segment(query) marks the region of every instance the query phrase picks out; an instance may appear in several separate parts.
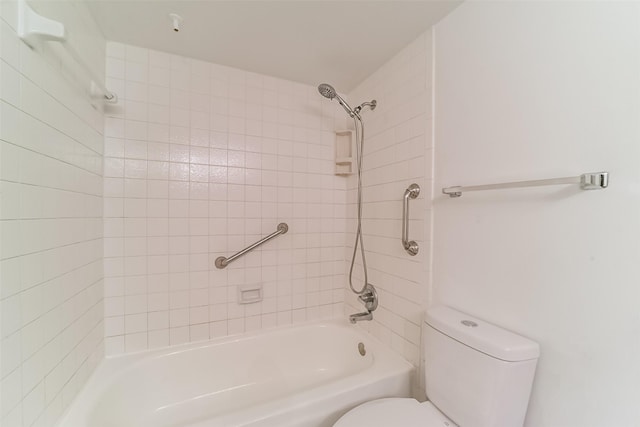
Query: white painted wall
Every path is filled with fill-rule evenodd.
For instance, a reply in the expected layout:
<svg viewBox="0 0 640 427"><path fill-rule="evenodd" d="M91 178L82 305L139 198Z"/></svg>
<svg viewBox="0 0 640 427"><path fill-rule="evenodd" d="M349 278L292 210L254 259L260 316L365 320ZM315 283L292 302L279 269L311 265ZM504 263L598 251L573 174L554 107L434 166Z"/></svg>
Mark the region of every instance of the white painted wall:
<svg viewBox="0 0 640 427"><path fill-rule="evenodd" d="M567 176L603 169L611 173L610 189L584 192L573 186L471 193L455 200L436 194L434 201L434 231L433 283L434 299L537 340L541 346L541 356L526 424L532 427L627 427L640 425L640 310L640 40L640 4L628 2L470 2L461 6L436 26L435 61L435 188L438 193L441 187Z"/></svg>
<svg viewBox="0 0 640 427"><path fill-rule="evenodd" d="M102 191L103 113L92 104L88 95L89 82L85 71L69 57L59 43L45 43L39 50L32 50L17 37L17 2L3 0L0 4L0 283L1 316L0 424L7 427L52 426L77 394L103 355ZM82 2L42 2L34 5L41 14L64 23L69 35L69 43L78 50L97 75L103 75L105 41Z"/></svg>

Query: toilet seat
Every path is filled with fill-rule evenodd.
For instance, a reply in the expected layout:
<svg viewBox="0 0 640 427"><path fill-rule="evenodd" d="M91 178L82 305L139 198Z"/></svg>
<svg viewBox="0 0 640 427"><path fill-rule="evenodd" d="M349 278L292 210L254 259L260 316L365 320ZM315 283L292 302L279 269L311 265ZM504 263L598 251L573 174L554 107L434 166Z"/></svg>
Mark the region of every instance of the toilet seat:
<svg viewBox="0 0 640 427"><path fill-rule="evenodd" d="M425 402L421 403L414 399L410 398L385 398L371 401L362 404L351 410L344 415L335 423L333 427L447 427L456 427L458 426L446 417L430 402Z"/></svg>

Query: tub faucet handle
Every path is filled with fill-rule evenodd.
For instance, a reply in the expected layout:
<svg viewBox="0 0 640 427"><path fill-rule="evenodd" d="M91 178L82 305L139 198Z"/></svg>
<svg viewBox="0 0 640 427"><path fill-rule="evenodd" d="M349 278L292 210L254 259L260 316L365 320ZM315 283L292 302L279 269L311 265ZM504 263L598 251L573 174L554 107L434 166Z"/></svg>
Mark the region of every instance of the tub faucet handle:
<svg viewBox="0 0 640 427"><path fill-rule="evenodd" d="M367 283L362 292L358 297L358 298L368 311L371 312L377 308L378 304L378 300L377 293L373 285Z"/></svg>

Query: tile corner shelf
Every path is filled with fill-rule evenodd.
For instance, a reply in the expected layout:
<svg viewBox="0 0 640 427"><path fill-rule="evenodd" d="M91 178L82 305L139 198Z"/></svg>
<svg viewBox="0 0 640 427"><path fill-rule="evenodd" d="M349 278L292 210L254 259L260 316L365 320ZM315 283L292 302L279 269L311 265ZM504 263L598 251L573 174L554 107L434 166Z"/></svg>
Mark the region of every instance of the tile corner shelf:
<svg viewBox="0 0 640 427"><path fill-rule="evenodd" d="M344 176L354 174L354 130L341 130L335 132L335 174Z"/></svg>

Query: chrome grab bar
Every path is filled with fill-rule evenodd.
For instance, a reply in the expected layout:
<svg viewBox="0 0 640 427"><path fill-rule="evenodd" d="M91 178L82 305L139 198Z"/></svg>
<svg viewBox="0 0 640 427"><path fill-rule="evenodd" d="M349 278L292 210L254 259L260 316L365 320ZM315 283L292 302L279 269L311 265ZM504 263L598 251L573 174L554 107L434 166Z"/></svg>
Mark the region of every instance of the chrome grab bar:
<svg viewBox="0 0 640 427"><path fill-rule="evenodd" d="M277 227L277 231L268 235L255 243L242 250L227 258L222 256L217 258L215 261L215 266L219 269L225 268L228 264L266 242L279 235L287 233L288 229L288 225L285 223L280 223Z"/></svg>
<svg viewBox="0 0 640 427"><path fill-rule="evenodd" d="M594 172L592 173L586 173L579 176L526 181L482 185L470 186L459 186L443 188L442 193L453 197L460 197L463 192L476 191L492 190L512 188L518 188L550 185L573 184L579 184L582 190L586 190L603 189L607 188L609 176L608 172Z"/></svg>
<svg viewBox="0 0 640 427"><path fill-rule="evenodd" d="M404 194L403 209L402 236L402 243L404 248L409 255L414 256L419 253L419 248L418 244L414 241L409 241L408 235L409 211L409 198L413 199L417 198L420 192L420 188L417 184L413 183L406 189Z"/></svg>

